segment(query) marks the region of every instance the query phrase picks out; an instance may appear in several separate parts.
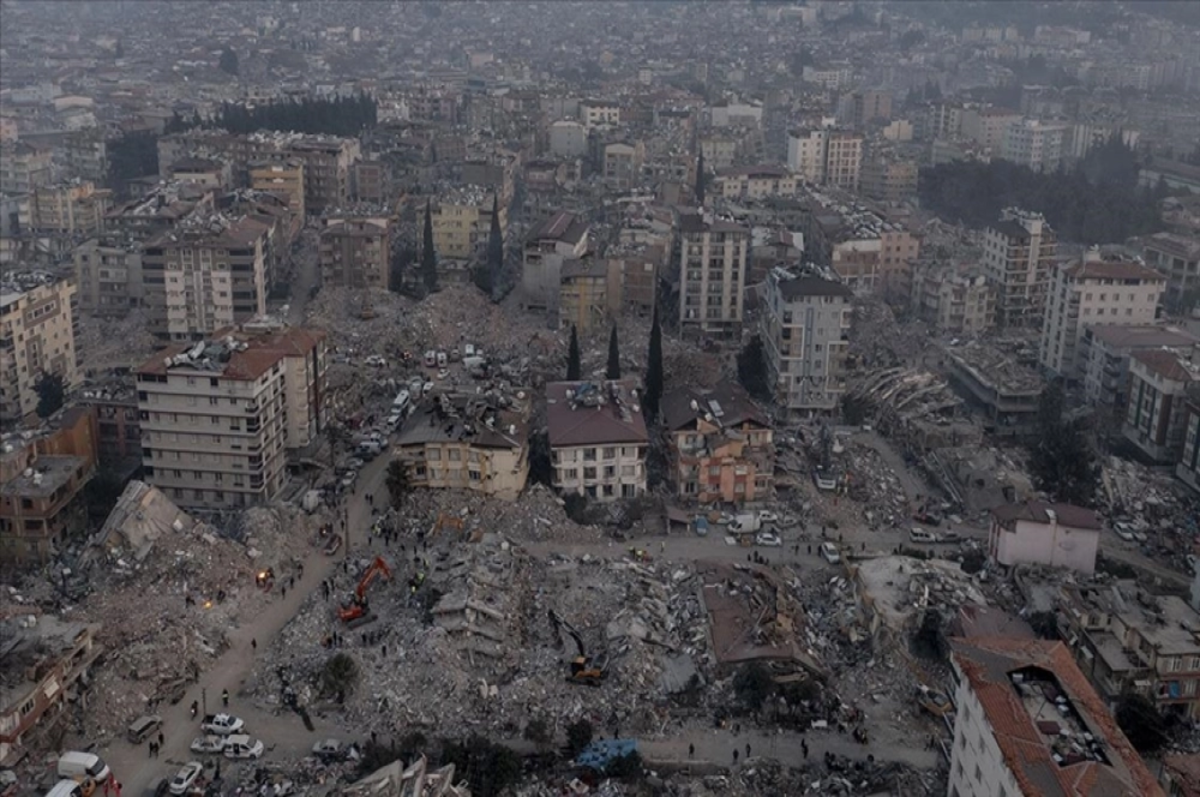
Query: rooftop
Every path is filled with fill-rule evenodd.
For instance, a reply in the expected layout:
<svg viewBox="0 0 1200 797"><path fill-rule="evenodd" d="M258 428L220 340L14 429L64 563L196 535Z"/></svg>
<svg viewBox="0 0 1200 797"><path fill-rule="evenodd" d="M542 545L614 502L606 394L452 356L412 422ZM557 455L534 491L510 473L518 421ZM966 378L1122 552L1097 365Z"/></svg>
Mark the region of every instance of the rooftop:
<svg viewBox="0 0 1200 797"><path fill-rule="evenodd" d="M325 332L300 328L289 328L264 334L248 333L238 329L228 328L214 333L210 339L193 344L188 343L174 344L159 352L137 370L139 375L166 375L170 370L197 371L236 380L255 380L283 358L289 356L301 356L312 350L325 336Z"/></svg>
<svg viewBox="0 0 1200 797"><path fill-rule="evenodd" d="M1037 640L988 637L970 639L952 638L953 659L979 700L1005 763L1025 794L1047 797L1161 797L1164 793L1074 661L1064 643Z"/></svg>
<svg viewBox="0 0 1200 797"><path fill-rule="evenodd" d="M1169 380L1186 383L1200 381L1200 367L1186 359L1179 350L1164 348L1136 351L1130 354L1131 359L1141 364L1151 373Z"/></svg>
<svg viewBox="0 0 1200 797"><path fill-rule="evenodd" d="M580 241L588 230L587 222L569 211L558 211L550 216L531 231L528 236L528 241L552 240L574 245Z"/></svg>
<svg viewBox="0 0 1200 797"><path fill-rule="evenodd" d="M551 447L566 447L623 443L646 443L649 438L633 380L592 382L562 382L550 383L546 386L548 431Z"/></svg>
<svg viewBox="0 0 1200 797"><path fill-rule="evenodd" d="M1095 512L1089 509L1061 503L1052 503L1034 500L1019 504L1008 504L993 508L992 515L1004 526L1023 520L1048 525L1056 519L1060 525L1072 528L1098 530L1102 528L1101 521Z"/></svg>
<svg viewBox="0 0 1200 797"><path fill-rule="evenodd" d="M0 485L0 495L14 497L47 497L68 483L72 474L85 468L88 462L84 457L74 456L44 455L38 457L21 475Z"/></svg>
<svg viewBox="0 0 1200 797"><path fill-rule="evenodd" d="M1067 276L1077 280L1100 279L1127 280L1156 281L1165 283L1166 279L1163 275L1154 269L1137 262L1129 261L1097 260L1084 260L1068 266L1064 271Z"/></svg>
<svg viewBox="0 0 1200 797"><path fill-rule="evenodd" d="M848 300L853 297L853 291L845 285L836 281L814 276L798 276L790 278L782 278L778 280L778 287L785 300L792 300L803 297L816 296L842 297Z"/></svg>
<svg viewBox="0 0 1200 797"><path fill-rule="evenodd" d="M737 426L748 422L766 428L770 427L770 421L752 401L744 389L728 380L723 380L712 388L686 386L675 389L663 396L662 403L663 418L667 428L673 431L694 426L701 418L721 426Z"/></svg>
<svg viewBox="0 0 1200 797"><path fill-rule="evenodd" d="M396 442L396 447L417 446L431 443L462 442L478 448L505 449L519 448L525 445L528 435L528 425L521 413L509 408L510 403L505 397L459 393L440 393L416 409L404 424Z"/></svg>
<svg viewBox="0 0 1200 797"><path fill-rule="evenodd" d="M1109 325L1092 325L1087 328L1092 338L1113 347L1133 349L1146 348L1156 348L1164 346L1187 346L1199 342L1195 336L1178 327L1145 325L1135 326Z"/></svg>
<svg viewBox="0 0 1200 797"><path fill-rule="evenodd" d="M36 618L36 623L30 627L13 617L0 622L0 706L0 710L5 710L17 700L25 698L29 691L38 685L25 675L31 668L40 671L43 666L71 653L81 635L90 631L93 636L99 631L100 626L77 622L68 622L51 615L41 615Z"/></svg>
<svg viewBox="0 0 1200 797"><path fill-rule="evenodd" d="M34 270L20 271L11 271L6 269L0 282L0 307L5 307L16 302L26 293L39 287L52 284L61 280L61 277L50 272Z"/></svg>

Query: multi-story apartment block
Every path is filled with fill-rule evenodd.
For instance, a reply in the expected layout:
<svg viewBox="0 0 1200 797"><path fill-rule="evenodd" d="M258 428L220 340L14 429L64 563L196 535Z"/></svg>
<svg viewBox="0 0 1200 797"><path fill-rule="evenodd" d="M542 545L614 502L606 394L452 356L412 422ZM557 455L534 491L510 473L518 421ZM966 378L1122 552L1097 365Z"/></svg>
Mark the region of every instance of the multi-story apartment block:
<svg viewBox="0 0 1200 797"><path fill-rule="evenodd" d="M679 224L680 248L680 318L683 331L712 336L729 337L739 333L743 317L743 295L747 273L750 230L728 220L706 215L682 214Z"/></svg>
<svg viewBox="0 0 1200 797"><path fill-rule="evenodd" d="M1093 324L1136 326L1150 324L1155 320L1161 296L1165 289L1165 278L1153 269L1134 262L1100 260L1098 252L1092 250L1079 262L1059 265L1053 269L1040 340L1039 361L1043 367L1070 381L1076 380L1083 374L1079 348L1087 327Z"/></svg>
<svg viewBox="0 0 1200 797"><path fill-rule="evenodd" d="M641 497L646 493L646 455L649 439L634 380L595 382L559 382L546 385L548 432L554 476L553 485L560 493L581 495L602 502Z"/></svg>
<svg viewBox="0 0 1200 797"><path fill-rule="evenodd" d="M245 507L277 498L286 480L286 452L310 445L324 429L327 410L325 394L326 346L324 333L296 328L254 333L230 327L194 344L174 344L144 364L136 373L145 479L182 507L217 508Z"/></svg>
<svg viewBox="0 0 1200 797"><path fill-rule="evenodd" d="M79 307L84 312L107 316L124 316L130 309L141 305L143 293L142 257L141 244L126 239L104 236L89 239L76 248L73 255Z"/></svg>
<svg viewBox="0 0 1200 797"><path fill-rule="evenodd" d="M617 314L631 313L640 317L650 317L657 303L658 270L664 256L657 247L625 245L608 248L609 304ZM614 289L613 280L619 281L618 288Z"/></svg>
<svg viewBox="0 0 1200 797"><path fill-rule="evenodd" d="M700 139L699 144L700 151L708 168L715 170L723 170L732 168L740 153L740 140L736 137L725 135L707 135Z"/></svg>
<svg viewBox="0 0 1200 797"><path fill-rule="evenodd" d="M1000 157L1039 172L1052 172L1058 169L1063 157L1064 141L1067 129L1066 125L1045 123L1035 120L1023 119L1012 123L1005 130L1000 151Z"/></svg>
<svg viewBox="0 0 1200 797"><path fill-rule="evenodd" d="M1148 459L1157 463L1174 465L1180 460L1186 436L1187 402L1200 399L1200 366L1193 358L1199 359L1200 349L1163 349L1135 351L1130 356L1130 391L1123 434Z"/></svg>
<svg viewBox="0 0 1200 797"><path fill-rule="evenodd" d="M892 158L888 156L869 157L863 164L861 178L863 194L873 199L891 203L898 203L916 194L919 174L918 164L913 160Z"/></svg>
<svg viewBox="0 0 1200 797"><path fill-rule="evenodd" d="M730 199L760 199L771 196L796 196L798 180L796 175L781 167L765 165L718 170L711 189L713 194Z"/></svg>
<svg viewBox="0 0 1200 797"><path fill-rule="evenodd" d="M523 249L522 293L525 306L531 310L548 311L555 307L561 289L563 264L565 260L582 258L588 250L589 225L581 218L570 212L558 211L549 216L529 233Z"/></svg>
<svg viewBox="0 0 1200 797"><path fill-rule="evenodd" d="M366 288L389 289L391 270L390 218L384 215L352 216L329 216L320 234L319 258L323 285L353 288Z"/></svg>
<svg viewBox="0 0 1200 797"><path fill-rule="evenodd" d="M851 191L857 191L861 181L863 137L852 132L823 129L797 131L788 135L788 168L810 183L829 185Z"/></svg>
<svg viewBox="0 0 1200 797"><path fill-rule="evenodd" d="M53 150L48 147L35 146L25 142L19 141L4 145L0 152L0 193L15 194L30 194L36 187L50 184L53 179Z"/></svg>
<svg viewBox="0 0 1200 797"><path fill-rule="evenodd" d="M1005 108L990 107L981 109L975 108L963 109L961 124L962 134L982 147L985 154L996 156L1000 154L1007 130L1014 123L1019 123L1023 118L1020 113Z"/></svg>
<svg viewBox="0 0 1200 797"><path fill-rule="evenodd" d="M157 187L145 196L132 200L110 210L105 218L105 233L123 236L136 241L143 241L169 230L187 218L213 212L215 208L213 191L200 186L183 183L168 183Z"/></svg>
<svg viewBox="0 0 1200 797"><path fill-rule="evenodd" d="M1200 303L1200 238L1161 231L1143 239L1144 261L1167 277L1165 301L1177 312L1187 313Z"/></svg>
<svg viewBox="0 0 1200 797"><path fill-rule="evenodd" d="M351 183L351 166L361 155L358 139L350 139L323 137L306 137L289 144L286 150L287 156L302 162L304 166L305 197L304 206L307 213L313 214L323 212L328 209L344 206L349 202Z"/></svg>
<svg viewBox="0 0 1200 797"><path fill-rule="evenodd" d="M192 220L146 242L142 257L144 301L148 309L150 331L159 337L174 340L198 340L215 331L266 313L266 265L267 227L247 217L232 220L222 215L200 221Z"/></svg>
<svg viewBox="0 0 1200 797"><path fill-rule="evenodd" d="M919 258L920 240L901 224L884 220L873 214L861 217L865 222L853 226L831 248L832 266L841 281L857 295L866 296L877 294L906 297L910 293L911 265Z"/></svg>
<svg viewBox="0 0 1200 797"><path fill-rule="evenodd" d="M1029 564L1066 568L1089 575L1094 572L1102 525L1098 517L1092 510L1067 504L1052 504L1040 501L1031 501L1019 504L1006 504L993 508L987 553L997 563L1007 567Z"/></svg>
<svg viewBox="0 0 1200 797"><path fill-rule="evenodd" d="M1042 323L1046 292L1056 251L1056 235L1040 214L1014 209L1008 209L1003 212L999 223L989 226L985 233L983 265L987 278L997 289L997 321L1003 327L1031 327Z"/></svg>
<svg viewBox="0 0 1200 797"><path fill-rule="evenodd" d="M1200 400L1192 400L1185 403L1184 416L1184 446L1181 458L1176 468L1176 475L1194 490L1200 492Z"/></svg>
<svg viewBox="0 0 1200 797"><path fill-rule="evenodd" d="M798 276L780 268L768 274L763 302L760 333L764 344L770 381L779 405L792 414L807 416L829 414L836 410L845 389L843 369L850 331L852 290L839 283L819 276Z"/></svg>
<svg viewBox="0 0 1200 797"><path fill-rule="evenodd" d="M662 411L676 494L679 498L705 504L719 502L743 504L770 499L773 495L774 475L773 432L769 421L740 386L724 381L713 388L680 387L666 394L662 400Z"/></svg>
<svg viewBox="0 0 1200 797"><path fill-rule="evenodd" d="M45 273L17 273L6 271L0 281L0 422L15 422L34 413L39 402L35 388L44 373L58 374L69 390L79 384L78 357L76 346L78 311L76 303L77 288L73 280L64 280Z"/></svg>
<svg viewBox="0 0 1200 797"><path fill-rule="evenodd" d="M607 328L615 315L610 298L610 285L619 289L619 283L611 279L609 269L612 261L587 256L580 258L563 259L560 276L561 282L558 303L559 326L563 328L575 327L580 334L587 334Z"/></svg>
<svg viewBox="0 0 1200 797"><path fill-rule="evenodd" d="M840 97L838 105L838 121L858 131L864 128L871 122L886 122L892 118L892 95L878 90L857 90Z"/></svg>
<svg viewBox="0 0 1200 797"><path fill-rule="evenodd" d="M1101 416L1116 420L1118 424L1124 421L1129 393L1129 372L1130 356L1134 351L1152 350L1164 348L1188 348L1200 342L1196 337L1180 328L1159 326L1129 326L1108 324L1087 326L1079 345L1078 358L1083 375L1083 389L1086 402L1099 410Z"/></svg>
<svg viewBox="0 0 1200 797"><path fill-rule="evenodd" d="M983 276L951 270L938 263L925 263L913 268L911 286L911 305L914 313L943 333L965 335L978 335L992 328L995 323L995 289Z"/></svg>
<svg viewBox="0 0 1200 797"><path fill-rule="evenodd" d="M578 107L579 119L583 126L589 130L595 127L609 125L616 125L620 124L621 108L617 102L597 99L587 99L579 102Z"/></svg>
<svg viewBox="0 0 1200 797"><path fill-rule="evenodd" d="M483 254L490 231L493 202L495 195L477 186L469 185L444 192L432 202L432 220L435 251L440 259L468 261ZM502 236L507 228L507 206L501 201L498 205L500 227Z"/></svg>
<svg viewBox="0 0 1200 797"><path fill-rule="evenodd" d="M295 159L256 161L249 165L249 183L251 188L280 196L286 201L290 210L303 218L306 212L305 199L305 170L303 161Z"/></svg>
<svg viewBox="0 0 1200 797"><path fill-rule="evenodd" d="M584 157L588 152L587 129L581 123L571 120L560 120L551 124L549 128L549 152L554 156L566 158Z"/></svg>
<svg viewBox="0 0 1200 797"><path fill-rule="evenodd" d="M601 173L606 185L617 191L628 191L640 184L645 156L645 147L642 141L617 141L604 145Z"/></svg>
<svg viewBox="0 0 1200 797"><path fill-rule="evenodd" d="M529 470L528 405L518 406L511 402L502 408L495 398L462 393L438 393L418 407L403 425L392 450L395 458L407 465L409 477L414 486L433 488L466 489L510 501L516 500L524 488Z"/></svg>
<svg viewBox="0 0 1200 797"><path fill-rule="evenodd" d="M1110 794L1164 797L1161 788L1062 642L1003 637L952 638L951 658L955 687L954 739L950 749L949 797L1073 797L1105 791Z"/></svg>
<svg viewBox="0 0 1200 797"><path fill-rule="evenodd" d="M73 182L35 186L30 199L30 226L37 232L67 235L92 235L102 230L109 207L111 191L96 188L91 181L75 181Z"/></svg>
<svg viewBox="0 0 1200 797"><path fill-rule="evenodd" d="M169 180L188 183L217 192L228 191L234 187L232 169L229 163L207 158L181 158L168 167Z"/></svg>
<svg viewBox="0 0 1200 797"><path fill-rule="evenodd" d="M100 127L67 134L63 138L56 154L61 156L63 166L67 177L103 183L109 175L109 162L107 146L103 131Z"/></svg>

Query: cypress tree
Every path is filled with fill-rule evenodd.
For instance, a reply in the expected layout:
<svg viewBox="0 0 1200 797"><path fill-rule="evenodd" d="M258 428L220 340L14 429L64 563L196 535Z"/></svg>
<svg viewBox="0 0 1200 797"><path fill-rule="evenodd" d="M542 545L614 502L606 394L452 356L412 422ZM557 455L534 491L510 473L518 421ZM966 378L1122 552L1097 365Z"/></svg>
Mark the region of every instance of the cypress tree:
<svg viewBox="0 0 1200 797"><path fill-rule="evenodd" d="M427 199L427 204L425 212L421 267L423 283L427 292L435 292L438 286L437 259L436 253L434 248L431 201Z"/></svg>
<svg viewBox="0 0 1200 797"><path fill-rule="evenodd" d="M608 350L608 359L606 371L606 379L613 380L620 379L621 373L617 327L614 325L611 331Z"/></svg>
<svg viewBox="0 0 1200 797"><path fill-rule="evenodd" d="M567 377L567 381L576 381L581 379L581 356L576 328L573 324L572 328L568 354Z"/></svg>
<svg viewBox="0 0 1200 797"><path fill-rule="evenodd" d="M650 337L643 404L647 419L654 420L658 414L660 400L662 396L664 375L663 370L661 331L658 311L655 307Z"/></svg>
<svg viewBox="0 0 1200 797"><path fill-rule="evenodd" d="M499 283L504 261L504 243L500 228L498 209L498 198L494 194L490 229L485 262L476 271L476 285L494 301Z"/></svg>

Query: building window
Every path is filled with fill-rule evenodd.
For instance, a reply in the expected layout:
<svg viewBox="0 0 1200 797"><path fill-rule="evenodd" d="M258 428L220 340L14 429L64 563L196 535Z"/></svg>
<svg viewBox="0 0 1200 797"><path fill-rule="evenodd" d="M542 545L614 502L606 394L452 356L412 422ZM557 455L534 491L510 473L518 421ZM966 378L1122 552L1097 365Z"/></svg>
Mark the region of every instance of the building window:
<svg viewBox="0 0 1200 797"><path fill-rule="evenodd" d="M610 460L616 457L616 447L605 447L603 450L603 458L606 460Z"/></svg>
<svg viewBox="0 0 1200 797"><path fill-rule="evenodd" d="M585 467L583 470L584 479L596 479L596 467Z"/></svg>
<svg viewBox="0 0 1200 797"><path fill-rule="evenodd" d="M595 448L588 448L584 450L584 461L595 461L597 457L597 452Z"/></svg>

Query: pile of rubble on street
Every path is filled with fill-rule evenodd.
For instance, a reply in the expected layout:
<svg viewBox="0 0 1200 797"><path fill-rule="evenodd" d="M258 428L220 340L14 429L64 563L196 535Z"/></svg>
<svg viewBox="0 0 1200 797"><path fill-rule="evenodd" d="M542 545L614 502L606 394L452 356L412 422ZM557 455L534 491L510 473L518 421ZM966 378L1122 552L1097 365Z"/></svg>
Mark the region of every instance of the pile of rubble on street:
<svg viewBox="0 0 1200 797"><path fill-rule="evenodd" d="M119 367L139 366L149 358L160 344L149 331L148 320L144 310L134 308L123 318L111 318L84 313L79 316L75 344L78 351L87 353L86 367L89 372L97 373Z"/></svg>

